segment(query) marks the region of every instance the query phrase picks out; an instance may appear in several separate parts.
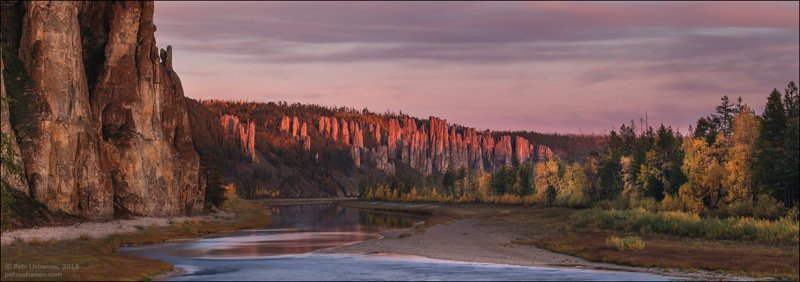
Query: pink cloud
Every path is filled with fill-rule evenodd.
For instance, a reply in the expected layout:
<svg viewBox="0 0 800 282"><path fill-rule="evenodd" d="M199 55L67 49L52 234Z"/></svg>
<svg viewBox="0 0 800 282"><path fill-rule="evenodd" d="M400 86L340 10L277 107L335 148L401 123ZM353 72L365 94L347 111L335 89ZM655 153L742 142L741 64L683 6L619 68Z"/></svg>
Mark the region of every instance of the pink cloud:
<svg viewBox="0 0 800 282"><path fill-rule="evenodd" d="M419 116L437 115L461 124L484 128L574 132L601 132L648 112L652 120L682 128L712 110L721 95L742 96L759 111L768 92L800 76L797 2L648 2L644 3L552 2L360 2L356 3L234 2L158 2L156 12L159 45L173 44L175 65L188 96L198 98L224 98L263 101L281 100L372 109L379 112L389 109Z"/></svg>

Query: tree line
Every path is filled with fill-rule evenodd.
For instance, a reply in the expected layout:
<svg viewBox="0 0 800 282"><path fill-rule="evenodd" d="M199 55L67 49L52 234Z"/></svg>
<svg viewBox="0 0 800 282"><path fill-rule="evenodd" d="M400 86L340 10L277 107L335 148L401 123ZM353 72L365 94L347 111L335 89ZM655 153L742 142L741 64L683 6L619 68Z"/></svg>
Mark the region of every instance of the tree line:
<svg viewBox="0 0 800 282"><path fill-rule="evenodd" d="M633 121L614 130L606 137L604 146L579 162L556 158L534 164L521 163L517 160L492 172L472 172L465 169L450 169L424 182L408 177L390 177L383 181L363 179L360 188L362 197L371 199L458 202L486 202L512 204L532 204L537 203L576 207L596 206L619 209L640 207L652 210L671 210L688 212L706 216L753 216L765 218L775 218L798 206L799 191L800 143L800 105L797 85L791 81L782 92L774 88L769 95L763 112L759 115L739 98L734 101L724 95L712 114L700 118L686 136L669 126L638 128Z"/></svg>

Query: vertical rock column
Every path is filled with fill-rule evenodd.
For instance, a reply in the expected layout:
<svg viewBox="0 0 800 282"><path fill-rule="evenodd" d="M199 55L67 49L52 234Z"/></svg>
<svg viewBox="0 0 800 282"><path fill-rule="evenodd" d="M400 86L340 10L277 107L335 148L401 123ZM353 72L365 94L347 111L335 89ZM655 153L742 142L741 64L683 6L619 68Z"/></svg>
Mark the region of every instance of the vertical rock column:
<svg viewBox="0 0 800 282"><path fill-rule="evenodd" d="M196 213L202 211L204 190L199 170L199 157L193 148L187 115L184 104L182 86L171 65L171 48L162 51L160 56L155 43L153 17L154 4L150 2L92 2L84 5L101 5L101 8L85 10L109 14L103 18L87 14L81 16L102 19L106 22L93 23L89 20L85 24L98 25L107 24L108 30L103 58L86 58L86 62L102 62L93 92L98 118L102 123L102 136L113 182L115 207L119 212L141 215L159 216Z"/></svg>
<svg viewBox="0 0 800 282"><path fill-rule="evenodd" d="M98 124L94 121L83 63L78 10L80 2L26 2L19 50L19 56L34 84L34 89L28 94L36 97L37 104L32 107L35 111L31 115L32 131L20 132L22 153L31 196L53 209L89 218L107 218L113 216L112 199L112 187L103 169L98 132Z"/></svg>

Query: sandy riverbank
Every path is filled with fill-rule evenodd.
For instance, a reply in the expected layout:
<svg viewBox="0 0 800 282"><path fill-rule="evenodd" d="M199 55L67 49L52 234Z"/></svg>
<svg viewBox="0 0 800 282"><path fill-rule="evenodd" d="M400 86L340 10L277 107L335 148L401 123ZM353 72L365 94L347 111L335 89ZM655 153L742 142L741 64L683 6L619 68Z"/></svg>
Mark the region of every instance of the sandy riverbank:
<svg viewBox="0 0 800 282"><path fill-rule="evenodd" d="M7 265L24 265L35 264L60 266L64 264L72 264L70 269L53 269L36 270L34 274L57 274L58 280L76 281L97 280L150 280L157 275L167 273L174 270L173 266L164 261L137 257L121 254L116 251L120 246L154 244L171 240L196 238L207 234L262 227L270 224L270 216L260 202L234 199L225 203L225 211L218 211L209 215L200 217L152 218L140 218L99 223L83 223L71 226L19 230L3 234L3 241L10 239L11 244L4 244L1 249L2 264ZM0 277L10 280L18 279L19 269L0 268ZM14 243L16 236L28 243Z"/></svg>
<svg viewBox="0 0 800 282"><path fill-rule="evenodd" d="M145 228L157 226L165 226L173 223L177 223L206 220L213 218L209 216L198 216L196 217L183 217L161 218L146 217L123 220L117 220L106 222L87 222L79 223L68 226L44 227L16 230L3 233L0 239L0 244L5 245L21 239L23 242L76 239L87 236L94 239L103 238L113 234L134 232Z"/></svg>
<svg viewBox="0 0 800 282"><path fill-rule="evenodd" d="M328 250L324 253L369 254L389 254L412 255L438 259L472 262L544 267L564 267L643 272L705 280L751 280L752 278L722 274L714 272L700 271L689 273L685 271L673 269L647 268L592 262L572 256L548 251L534 246L514 243L520 236L513 226L487 222L492 217L482 217L475 214L463 214L449 220L435 219L441 223L419 230L403 230L384 233L382 239L372 240ZM387 208L397 210L407 207L419 211L420 206L436 215L449 211L438 205L401 204L385 204Z"/></svg>

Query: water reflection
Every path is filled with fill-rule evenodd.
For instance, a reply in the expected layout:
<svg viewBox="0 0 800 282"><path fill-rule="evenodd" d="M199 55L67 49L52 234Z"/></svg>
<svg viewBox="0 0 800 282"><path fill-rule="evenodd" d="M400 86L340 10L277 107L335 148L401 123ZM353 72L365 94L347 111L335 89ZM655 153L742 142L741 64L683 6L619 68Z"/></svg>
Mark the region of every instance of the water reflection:
<svg viewBox="0 0 800 282"><path fill-rule="evenodd" d="M424 220L422 216L410 214L390 212L361 210L343 207L333 204L325 204L285 205L269 207L272 217L270 228L294 228L331 231L374 232L378 232L389 229L407 228L413 226L414 223Z"/></svg>
<svg viewBox="0 0 800 282"><path fill-rule="evenodd" d="M308 280L312 281L329 280L655 280L664 280L670 277L641 273L636 273L550 268L523 267L503 265L464 263L403 256L324 255L313 253L319 250L381 237L377 234L386 230L411 227L415 224L423 221L424 217L417 215L359 210L340 207L334 204L307 204L303 205L285 205L268 207L273 222L265 228L218 234L206 238L154 245L121 248L120 252L132 255L168 261L188 273L168 278L172 280Z"/></svg>
<svg viewBox="0 0 800 282"><path fill-rule="evenodd" d="M412 227L415 223L423 221L422 217L415 215L361 210L345 208L329 203L325 204L285 205L268 207L272 220L268 228L216 234L211 237L189 241L159 245L159 251L173 257L212 259L259 258L284 255L302 254L381 237L378 233L387 230ZM145 247L141 252L147 252Z"/></svg>

